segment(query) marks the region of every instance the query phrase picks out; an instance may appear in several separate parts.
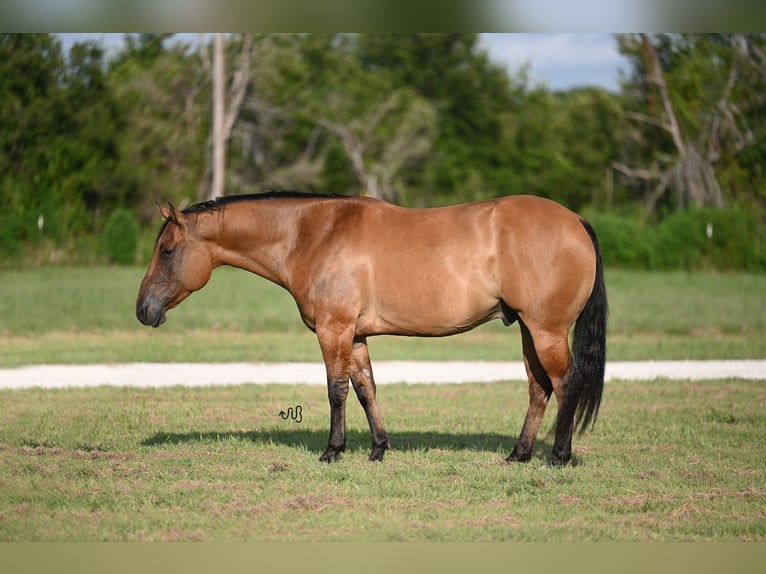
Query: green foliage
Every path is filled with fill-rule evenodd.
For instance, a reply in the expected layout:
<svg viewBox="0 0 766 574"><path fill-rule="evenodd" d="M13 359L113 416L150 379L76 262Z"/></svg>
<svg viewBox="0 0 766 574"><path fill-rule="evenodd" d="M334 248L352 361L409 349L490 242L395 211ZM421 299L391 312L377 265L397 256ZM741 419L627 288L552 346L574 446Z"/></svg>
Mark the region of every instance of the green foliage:
<svg viewBox="0 0 766 574"><path fill-rule="evenodd" d="M346 194L353 193L356 184L351 166L345 154L341 145L336 143L330 147L321 172L321 188L324 193L341 194Z"/></svg>
<svg viewBox="0 0 766 574"><path fill-rule="evenodd" d="M623 84L625 133L629 135L613 159L634 169L633 174L618 183L646 200L663 180L658 203L659 210L690 205L723 205L746 201L763 205L762 168L766 137L766 80L763 55L766 44L766 34L622 34L617 36L619 50L631 63L631 70ZM665 91L649 71L652 52L656 54Z"/></svg>
<svg viewBox="0 0 766 574"><path fill-rule="evenodd" d="M137 244L138 242L138 227L134 215L129 210L122 208L117 208L110 216L104 229L103 236L103 240L104 248L110 260L115 263L124 265L135 264Z"/></svg>
<svg viewBox="0 0 766 574"><path fill-rule="evenodd" d="M523 89L509 78L506 72L490 61L486 53L479 48L477 34L364 34L358 38L357 56L363 67L376 73L387 72L395 86L411 89L430 102L439 112L438 130L434 139L435 154L431 157L420 177L416 176L411 183L423 188L420 194L408 193L408 204L440 204L474 200L511 193L508 184L507 170L511 169L514 150L506 145L503 135L510 114L519 109L518 98Z"/></svg>
<svg viewBox="0 0 766 574"><path fill-rule="evenodd" d="M64 246L78 235L95 232L101 225L97 214L114 207L117 199L112 190L122 188L117 167L116 139L121 126L113 99L106 83L106 69L103 50L96 44L76 44L65 57L55 36L40 34L5 34L0 37L0 138L0 190L4 207L0 222L0 255L14 254L22 244L39 241L43 237ZM40 230L37 222L42 217L45 229Z"/></svg>
<svg viewBox="0 0 766 574"><path fill-rule="evenodd" d="M158 37L144 34L139 42L133 41L126 53L111 63L108 83L125 126L115 141L116 151L120 159L116 171L122 183L111 190L118 205L132 209L142 224L156 223L156 202L171 201L180 206L196 200L204 183L206 144L209 129L210 87L198 60L191 57L187 46L181 45L165 51Z"/></svg>
<svg viewBox="0 0 766 574"><path fill-rule="evenodd" d="M603 204L602 199L606 167L616 154L621 135L619 120L621 111L618 99L604 90L596 88L583 88L555 95L543 89L530 90L525 96L524 111L513 119L506 135L508 148L513 151L507 161L513 168L505 193L526 193L551 198L575 210L580 210L589 204Z"/></svg>
<svg viewBox="0 0 766 574"><path fill-rule="evenodd" d="M766 271L766 221L756 211L737 206L728 209L696 208L675 212L654 225L644 222L636 216L619 215L615 213L585 212L586 217L592 224L598 235L604 261L607 266L658 270L714 268L724 270Z"/></svg>
<svg viewBox="0 0 766 574"><path fill-rule="evenodd" d="M619 215L615 213L591 212L583 213L593 227L597 234L604 263L606 267L620 267L644 269L649 267L650 260L651 246L647 238L649 234L646 227L635 217Z"/></svg>
<svg viewBox="0 0 766 574"><path fill-rule="evenodd" d="M657 222L618 214L636 213L656 187L651 170L668 170L677 159L668 134L648 119L662 115L655 87L646 81L646 62L639 36L619 35L616 40L632 66L620 94L587 87L558 92L531 83L524 69L512 74L490 61L476 34L254 34L249 81L228 142L226 194L285 188L337 193L376 193L405 206L434 206L522 193L548 197L592 216L603 240L606 263L637 268L765 269L763 216L766 194L762 168L766 154L766 90L757 55L766 43L766 35L652 35L685 140L711 165L727 207L719 212L675 212L689 203L665 193L656 206ZM80 43L64 54L55 34L1 34L0 47L0 265L97 260L82 251L99 240L107 218L117 207L131 210L144 236L156 233L156 202L169 200L182 207L203 199L210 177L211 46L188 45L160 34L129 35L124 50L109 55L96 43ZM244 38L236 33L226 37L226 86L236 84ZM642 169L645 179L621 177L616 164ZM712 241L704 233L709 221L714 229ZM726 92L734 67L737 79ZM141 241L141 259L147 250Z"/></svg>

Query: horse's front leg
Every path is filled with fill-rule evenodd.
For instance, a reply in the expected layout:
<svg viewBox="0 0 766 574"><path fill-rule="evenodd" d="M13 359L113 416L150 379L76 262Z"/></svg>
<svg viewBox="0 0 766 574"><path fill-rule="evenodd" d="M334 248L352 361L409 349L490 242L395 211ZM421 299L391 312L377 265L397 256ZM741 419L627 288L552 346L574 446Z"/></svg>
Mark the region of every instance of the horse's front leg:
<svg viewBox="0 0 766 574"><path fill-rule="evenodd" d="M372 449L369 457L371 461L382 461L385 452L390 446L388 436L378 406L376 398L376 385L374 379L366 341L365 339L359 339L354 342L352 354L352 364L350 373L351 381L359 401L365 412L370 428L372 439Z"/></svg>
<svg viewBox="0 0 766 574"><path fill-rule="evenodd" d="M317 327L317 333L327 373L328 397L331 411L330 422L330 435L326 449L320 458L321 462L332 462L339 459L346 446L346 400L349 389L349 375L353 342L353 327L341 330Z"/></svg>

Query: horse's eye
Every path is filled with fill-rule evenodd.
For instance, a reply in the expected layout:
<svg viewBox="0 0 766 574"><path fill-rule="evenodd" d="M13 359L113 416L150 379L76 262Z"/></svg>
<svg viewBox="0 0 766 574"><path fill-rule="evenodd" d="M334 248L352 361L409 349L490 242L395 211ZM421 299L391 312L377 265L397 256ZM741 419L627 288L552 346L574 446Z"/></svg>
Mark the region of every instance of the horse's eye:
<svg viewBox="0 0 766 574"><path fill-rule="evenodd" d="M164 258L169 258L173 255L173 250L165 247L161 247L160 252L161 256Z"/></svg>

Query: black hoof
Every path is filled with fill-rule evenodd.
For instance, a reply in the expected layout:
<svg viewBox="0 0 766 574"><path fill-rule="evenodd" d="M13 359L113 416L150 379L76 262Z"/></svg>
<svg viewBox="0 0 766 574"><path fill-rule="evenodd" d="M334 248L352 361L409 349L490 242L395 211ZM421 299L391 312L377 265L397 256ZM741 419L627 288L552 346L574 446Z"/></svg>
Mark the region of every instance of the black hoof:
<svg viewBox="0 0 766 574"><path fill-rule="evenodd" d="M563 467L568 465L570 460L569 458L565 458L551 457L546 465L549 467Z"/></svg>
<svg viewBox="0 0 766 574"><path fill-rule="evenodd" d="M514 448L511 454L505 459L506 463L512 463L519 462L523 463L527 462L531 460L531 451L527 452L521 452Z"/></svg>
<svg viewBox="0 0 766 574"><path fill-rule="evenodd" d="M382 461L385 453L388 448L390 448L390 443L386 437L382 440L378 440L376 445L376 441L373 441L371 453L368 460L375 462L376 461Z"/></svg>
<svg viewBox="0 0 766 574"><path fill-rule="evenodd" d="M552 450L551 455L548 466L553 467L557 467L566 466L570 461L572 457L571 445L564 448L557 447L557 446L554 442L554 446Z"/></svg>
<svg viewBox="0 0 766 574"><path fill-rule="evenodd" d="M343 449L337 449L328 447L319 459L320 462L331 463L336 461L340 459Z"/></svg>
<svg viewBox="0 0 766 574"><path fill-rule="evenodd" d="M370 462L382 462L383 460L386 449L384 448L374 448L369 457Z"/></svg>

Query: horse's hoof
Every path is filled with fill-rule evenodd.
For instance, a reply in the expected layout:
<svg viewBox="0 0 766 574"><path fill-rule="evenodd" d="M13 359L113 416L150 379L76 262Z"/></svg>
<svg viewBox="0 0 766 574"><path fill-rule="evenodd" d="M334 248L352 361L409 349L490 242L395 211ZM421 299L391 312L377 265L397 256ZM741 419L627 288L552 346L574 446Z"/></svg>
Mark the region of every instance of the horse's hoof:
<svg viewBox="0 0 766 574"><path fill-rule="evenodd" d="M324 452L319 459L320 462L329 463L335 462L341 458L342 451L334 449L328 448Z"/></svg>
<svg viewBox="0 0 766 574"><path fill-rule="evenodd" d="M529 462L531 458L531 452L518 452L515 448L512 452L505 460L506 463L518 463L516 462L524 463Z"/></svg>
<svg viewBox="0 0 766 574"><path fill-rule="evenodd" d="M372 462L382 462L384 457L385 451L385 449L373 449L368 459Z"/></svg>

